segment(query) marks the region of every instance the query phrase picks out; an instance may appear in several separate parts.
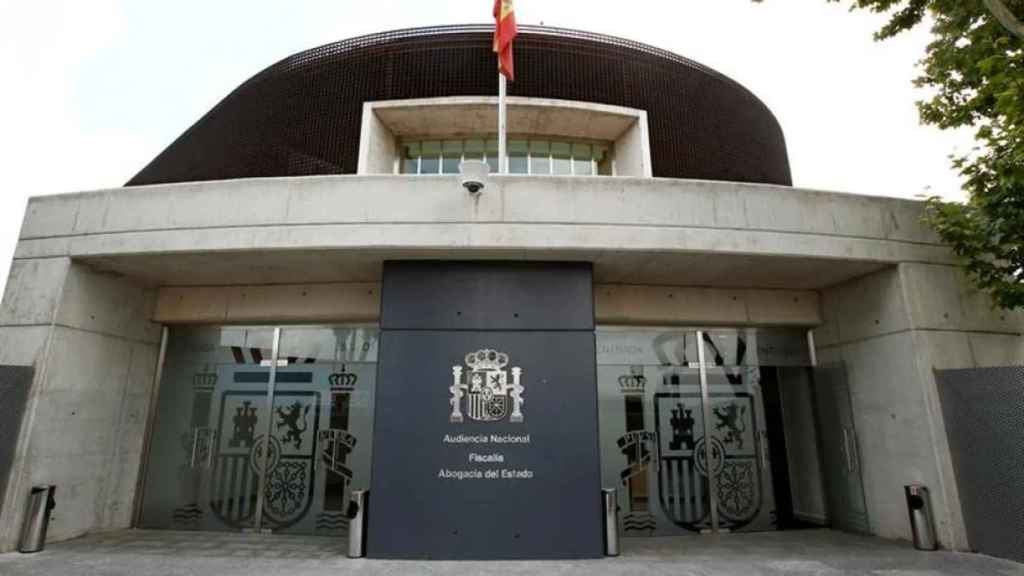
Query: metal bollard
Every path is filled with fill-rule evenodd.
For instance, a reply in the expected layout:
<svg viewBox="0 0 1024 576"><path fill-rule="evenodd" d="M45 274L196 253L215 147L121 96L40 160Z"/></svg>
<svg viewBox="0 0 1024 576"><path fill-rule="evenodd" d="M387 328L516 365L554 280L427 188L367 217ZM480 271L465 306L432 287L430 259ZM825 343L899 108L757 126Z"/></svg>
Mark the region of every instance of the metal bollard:
<svg viewBox="0 0 1024 576"><path fill-rule="evenodd" d="M50 515L55 506L54 492L56 487L52 485L41 485L32 487L28 503L28 507L18 548L19 552L26 553L38 552L44 548Z"/></svg>
<svg viewBox="0 0 1024 576"><path fill-rule="evenodd" d="M928 488L922 485L913 484L905 486L905 494L910 522L912 530L914 547L920 550L934 551L938 548L935 532Z"/></svg>
<svg viewBox="0 0 1024 576"><path fill-rule="evenodd" d="M350 510L349 541L349 545L348 558L361 558L365 556L366 547L365 545L366 521L367 513L366 509L368 501L368 490L353 490L351 494Z"/></svg>
<svg viewBox="0 0 1024 576"><path fill-rule="evenodd" d="M604 510L604 531L605 555L610 556L618 556L620 552L618 527L619 525L619 511L617 501L617 493L616 489L610 489L606 488L602 490L602 498Z"/></svg>

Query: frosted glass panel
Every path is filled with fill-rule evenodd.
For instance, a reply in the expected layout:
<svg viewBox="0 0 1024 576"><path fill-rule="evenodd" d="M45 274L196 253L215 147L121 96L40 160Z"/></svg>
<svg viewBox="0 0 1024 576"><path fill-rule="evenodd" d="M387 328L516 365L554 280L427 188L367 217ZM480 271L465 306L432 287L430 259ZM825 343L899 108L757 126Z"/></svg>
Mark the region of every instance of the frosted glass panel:
<svg viewBox="0 0 1024 576"><path fill-rule="evenodd" d="M281 337L281 356L288 358L291 365L288 370L312 375L308 382L282 383L275 387L274 402L282 444L282 469L271 473L267 497L269 518L276 521L275 533L347 536L349 523L348 510L352 489L369 489L376 365L379 334L376 329L341 327L284 328ZM294 479L309 471L308 482L298 483ZM312 443L307 451L305 443L307 439Z"/></svg>
<svg viewBox="0 0 1024 576"><path fill-rule="evenodd" d="M217 327L183 328L171 328L151 441L140 525L145 528L169 528L181 530L236 530L254 526L260 471L255 464L264 444L258 426L267 420L269 368L260 364L272 357L273 327L221 328Z"/></svg>
<svg viewBox="0 0 1024 576"><path fill-rule="evenodd" d="M699 370L688 365L696 360L696 332L678 331L639 331L603 330L597 332L600 441L602 453L602 486L617 488L620 508L620 531L625 536L668 536L694 533L711 528L708 479L704 471L706 448L703 442L703 416Z"/></svg>
<svg viewBox="0 0 1024 576"><path fill-rule="evenodd" d="M141 527L230 531L258 527L276 532L334 535L348 534L347 510L352 489L368 488L378 336L375 328L327 326L282 328L276 370L272 379L274 327L212 327L171 329L148 462L141 518Z"/></svg>
<svg viewBox="0 0 1024 576"><path fill-rule="evenodd" d="M714 529L711 489L717 497L718 530L745 531L776 529L774 492L759 361L800 364L806 356L806 335L801 331L742 329L602 328L597 331L598 388L603 487L617 489L622 512L620 532L625 536L664 536L703 532ZM706 373L706 388L701 384L701 370Z"/></svg>

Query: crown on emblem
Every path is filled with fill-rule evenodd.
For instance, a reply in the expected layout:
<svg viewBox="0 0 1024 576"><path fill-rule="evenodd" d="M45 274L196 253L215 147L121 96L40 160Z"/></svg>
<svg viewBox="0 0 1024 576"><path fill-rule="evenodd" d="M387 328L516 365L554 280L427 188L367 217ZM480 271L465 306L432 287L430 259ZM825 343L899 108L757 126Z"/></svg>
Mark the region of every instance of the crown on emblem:
<svg viewBox="0 0 1024 576"><path fill-rule="evenodd" d="M508 355L491 349L483 349L470 353L465 356L465 363L472 371L500 370L505 367L509 361Z"/></svg>
<svg viewBox="0 0 1024 576"><path fill-rule="evenodd" d="M358 378L356 374L346 372L343 368L342 372L333 373L328 377L331 389L334 390L350 390L354 388Z"/></svg>
<svg viewBox="0 0 1024 576"><path fill-rule="evenodd" d="M630 366L630 374L619 376L618 381L620 387L620 391L624 394L643 394L646 383L646 378L643 374L643 366Z"/></svg>
<svg viewBox="0 0 1024 576"><path fill-rule="evenodd" d="M203 372L205 373L198 373L193 376L193 388L197 391L212 391L216 384L217 380L217 374L215 373Z"/></svg>

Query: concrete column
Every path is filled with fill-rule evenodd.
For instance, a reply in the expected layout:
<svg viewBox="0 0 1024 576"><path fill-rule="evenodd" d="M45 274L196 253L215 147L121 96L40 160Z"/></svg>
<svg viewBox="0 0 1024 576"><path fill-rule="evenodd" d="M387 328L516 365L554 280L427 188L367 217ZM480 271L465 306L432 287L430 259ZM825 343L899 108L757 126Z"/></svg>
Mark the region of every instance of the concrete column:
<svg viewBox="0 0 1024 576"><path fill-rule="evenodd" d="M931 487L939 540L943 547L960 551L969 548L933 370L1009 364L1024 362L1024 315L993 310L984 295L972 291L958 268L944 265L902 264L825 290L822 294L823 326L815 332L820 364L842 361L846 367L858 437L871 531L882 537L908 539L912 538L903 500L902 485L919 481Z"/></svg>
<svg viewBox="0 0 1024 576"><path fill-rule="evenodd" d="M29 395L0 520L0 552L14 550L23 518L25 498L33 484L50 483L57 485L57 505L49 530L48 541L68 539L96 529L129 527L154 367L159 347L159 326L150 322L156 292L116 276L97 273L66 258L15 261L0 311L0 358L4 363L35 366L36 374Z"/></svg>
<svg viewBox="0 0 1024 576"><path fill-rule="evenodd" d="M641 112L636 120L614 143L616 169L618 176L625 176L649 178L653 176L651 160L647 112Z"/></svg>

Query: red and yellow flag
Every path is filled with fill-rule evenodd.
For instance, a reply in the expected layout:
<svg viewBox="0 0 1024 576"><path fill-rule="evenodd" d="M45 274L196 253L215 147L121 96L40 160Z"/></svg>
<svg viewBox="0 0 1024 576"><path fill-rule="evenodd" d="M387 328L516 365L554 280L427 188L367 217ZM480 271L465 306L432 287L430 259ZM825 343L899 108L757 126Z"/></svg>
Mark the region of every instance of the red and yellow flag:
<svg viewBox="0 0 1024 576"><path fill-rule="evenodd" d="M512 48L512 42L518 34L512 0L495 0L493 11L496 25L495 29L493 50L498 56L498 71L511 81L514 81L514 64Z"/></svg>

